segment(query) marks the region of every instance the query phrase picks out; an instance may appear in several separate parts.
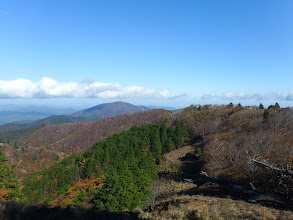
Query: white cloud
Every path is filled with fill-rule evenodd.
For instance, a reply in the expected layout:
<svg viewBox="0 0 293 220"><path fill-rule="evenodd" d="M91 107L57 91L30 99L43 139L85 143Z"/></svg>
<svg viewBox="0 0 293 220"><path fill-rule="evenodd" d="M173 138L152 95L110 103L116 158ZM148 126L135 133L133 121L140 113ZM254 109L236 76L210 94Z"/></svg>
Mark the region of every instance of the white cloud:
<svg viewBox="0 0 293 220"><path fill-rule="evenodd" d="M293 101L293 91L290 92L290 93L286 95L285 99L289 101Z"/></svg>
<svg viewBox="0 0 293 220"><path fill-rule="evenodd" d="M29 80L23 78L19 78L19 79L7 81L0 81L0 97L5 98L15 98L13 97L25 98L32 97L37 91L36 85L32 82Z"/></svg>
<svg viewBox="0 0 293 220"><path fill-rule="evenodd" d="M106 98L127 98L131 97L140 98L167 98L167 99L180 97L184 94L173 93L166 89L160 90L138 86L124 86L118 83L106 83L94 82L92 81L87 83L65 82L60 82L53 79L47 77L43 77L42 79L37 82L33 82L27 79L21 78L14 80L5 81L0 79L0 98L65 98Z"/></svg>
<svg viewBox="0 0 293 220"><path fill-rule="evenodd" d="M216 99L235 100L282 100L293 101L293 91L291 91L287 93L276 92L276 93L256 94L235 93L229 92L217 94L213 93L209 94L205 94L201 96L201 99Z"/></svg>
<svg viewBox="0 0 293 220"><path fill-rule="evenodd" d="M235 99L245 99L249 97L246 94L242 93L237 93L225 92L227 93L215 94L216 93L206 94L202 95L201 99L206 99L219 98L232 100Z"/></svg>

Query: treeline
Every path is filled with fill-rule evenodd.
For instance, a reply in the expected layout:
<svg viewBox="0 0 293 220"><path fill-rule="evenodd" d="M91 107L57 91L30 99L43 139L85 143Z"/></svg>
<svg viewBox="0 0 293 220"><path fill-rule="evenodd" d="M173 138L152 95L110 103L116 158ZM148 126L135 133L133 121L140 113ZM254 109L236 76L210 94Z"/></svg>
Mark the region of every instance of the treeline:
<svg viewBox="0 0 293 220"><path fill-rule="evenodd" d="M90 204L94 205L100 210L121 211L143 205L146 202L152 198L150 187L151 182L158 178L157 165L163 159L161 155L172 150L174 145L184 141L188 135L185 126L179 124L173 128L162 123L158 124L138 127L132 127L130 131L125 131L119 134L114 135L93 145L93 147L81 155L73 155L40 172L34 174L23 182L22 197L22 201L28 203L41 203L64 206L85 206Z"/></svg>

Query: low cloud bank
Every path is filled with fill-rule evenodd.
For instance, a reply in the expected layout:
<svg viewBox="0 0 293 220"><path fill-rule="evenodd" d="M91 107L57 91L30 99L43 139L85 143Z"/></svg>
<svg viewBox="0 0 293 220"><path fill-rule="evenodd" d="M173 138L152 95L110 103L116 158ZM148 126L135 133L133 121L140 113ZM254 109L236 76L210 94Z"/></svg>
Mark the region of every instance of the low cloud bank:
<svg viewBox="0 0 293 220"><path fill-rule="evenodd" d="M287 93L280 93L282 92L274 93L268 93L263 95L259 94L254 94L236 93L228 93L214 94L214 93L202 95L201 98L202 99L215 99L234 100L252 100L250 99L257 100L280 100L293 101L293 91L291 91Z"/></svg>
<svg viewBox="0 0 293 220"><path fill-rule="evenodd" d="M93 82L87 83L65 82L60 82L48 77L43 77L42 79L36 82L33 82L27 79L21 78L14 80L0 80L0 98L69 98L136 98L161 98L170 99L180 97L184 94L177 93L173 93L166 89L160 90L138 86L124 86L118 83L107 83Z"/></svg>

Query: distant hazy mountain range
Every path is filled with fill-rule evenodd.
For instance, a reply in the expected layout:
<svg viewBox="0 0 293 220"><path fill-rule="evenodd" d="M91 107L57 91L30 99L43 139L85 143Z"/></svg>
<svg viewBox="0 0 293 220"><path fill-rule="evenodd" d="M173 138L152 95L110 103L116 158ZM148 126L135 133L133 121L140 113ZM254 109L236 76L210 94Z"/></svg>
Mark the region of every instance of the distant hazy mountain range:
<svg viewBox="0 0 293 220"><path fill-rule="evenodd" d="M9 111L4 111L0 112L0 125L13 122L19 124L28 123L37 120L45 118L51 116L55 115L54 114L45 112L27 112Z"/></svg>
<svg viewBox="0 0 293 220"><path fill-rule="evenodd" d="M148 108L153 109L163 109L173 111L177 110L178 109L173 107L167 106L155 106L149 105L151 106L147 106Z"/></svg>
<svg viewBox="0 0 293 220"><path fill-rule="evenodd" d="M68 107L68 108L57 107L43 106L30 105L26 105L18 104L20 105L14 104L10 104L12 105L1 105L0 108L0 112L6 111L15 112L24 112L22 113L31 112L50 113L54 115L71 114L77 111L76 109Z"/></svg>
<svg viewBox="0 0 293 220"><path fill-rule="evenodd" d="M54 115L56 116L51 116L43 119L32 122L17 124L19 123L8 123L0 126L0 131L6 131L17 130L27 128L37 127L40 126L61 124L68 123L83 122L87 122L91 121L90 119L77 117L73 117L65 115Z"/></svg>
<svg viewBox="0 0 293 220"><path fill-rule="evenodd" d="M81 111L79 111L74 113L70 115L52 115L52 113L46 113L44 108L44 112L22 112L4 111L0 112L0 117L3 116L10 117L12 121L22 121L15 123L7 123L0 126L0 137L9 140L13 140L25 134L28 134L38 129L47 125L53 125L69 123L83 122L87 122L95 120L106 117L127 113L141 112L150 110L152 109L142 106L138 106L134 105L124 102L117 102L101 104ZM26 118L27 114L29 116L42 117L42 119L31 122L32 121L24 121L29 119ZM19 116L16 118L15 116Z"/></svg>
<svg viewBox="0 0 293 220"><path fill-rule="evenodd" d="M107 103L101 104L90 108L78 111L72 108L58 108L46 106L18 105L12 105L0 106L0 125L11 123L19 125L19 127L26 127L26 125L37 121L43 119L47 119L45 124L56 124L52 122L48 122L48 120L57 120L57 125L64 121L63 123L79 122L83 122L82 120L80 121L69 117L80 118L85 118L93 120L105 117L119 115L119 114L137 112L147 111L152 109L156 109L175 110L175 108L169 107L143 106L139 106L124 102L118 101L119 102ZM51 116L55 116L58 115L57 118ZM49 119L45 118L53 117ZM63 118L60 116L63 115Z"/></svg>
<svg viewBox="0 0 293 220"><path fill-rule="evenodd" d="M39 106L19 105L8 105L4 106L0 106L0 125L7 124L5 123L25 124L52 116L57 115L66 115L71 114L76 111L75 109L67 108L66 109L62 108L55 108L47 106Z"/></svg>
<svg viewBox="0 0 293 220"><path fill-rule="evenodd" d="M119 102L107 103L98 105L81 111L76 112L70 115L70 116L75 117L81 117L91 119L97 119L110 116L113 116L125 113L139 112L151 110L151 108L148 108L144 106L137 106L129 103L118 101Z"/></svg>
<svg viewBox="0 0 293 220"><path fill-rule="evenodd" d="M20 136L30 133L37 129L38 129L47 125L53 125L69 123L83 122L87 122L99 119L101 118L114 116L126 113L142 112L151 110L157 107L151 106L152 107L139 106L124 102L118 101L119 102L107 103L101 104L84 110L73 113L73 109L63 109L52 108L44 106L40 107L26 106L14 111L6 109L5 111L0 111L0 137L8 140L12 140L16 139ZM55 115L62 112L64 115ZM15 107L17 106L10 106L10 109ZM68 113L71 115L65 115L64 113Z"/></svg>

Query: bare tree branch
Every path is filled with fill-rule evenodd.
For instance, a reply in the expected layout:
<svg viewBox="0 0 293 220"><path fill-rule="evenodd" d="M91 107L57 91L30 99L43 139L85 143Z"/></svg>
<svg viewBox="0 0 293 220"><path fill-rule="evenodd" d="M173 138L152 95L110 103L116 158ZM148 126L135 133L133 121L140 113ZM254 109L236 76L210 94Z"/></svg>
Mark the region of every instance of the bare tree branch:
<svg viewBox="0 0 293 220"><path fill-rule="evenodd" d="M288 169L283 169L267 164L257 160L253 159L252 161L257 164L268 168L274 171L280 172L282 173L290 176L293 177L293 171Z"/></svg>
<svg viewBox="0 0 293 220"><path fill-rule="evenodd" d="M248 201L251 202L256 202L263 201L272 202L284 205L286 203L282 197L278 198L278 196L272 194L272 195L264 193L260 191L251 183L250 183L248 187L228 182L222 180L214 177L209 176L206 172L202 171L199 173L205 177L200 181L191 181L196 184L197 184L197 188L198 188L205 183L209 182L211 183L218 184L231 190L235 190L244 194L248 196ZM190 179L183 179L191 183ZM262 164L264 163L259 162Z"/></svg>

